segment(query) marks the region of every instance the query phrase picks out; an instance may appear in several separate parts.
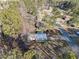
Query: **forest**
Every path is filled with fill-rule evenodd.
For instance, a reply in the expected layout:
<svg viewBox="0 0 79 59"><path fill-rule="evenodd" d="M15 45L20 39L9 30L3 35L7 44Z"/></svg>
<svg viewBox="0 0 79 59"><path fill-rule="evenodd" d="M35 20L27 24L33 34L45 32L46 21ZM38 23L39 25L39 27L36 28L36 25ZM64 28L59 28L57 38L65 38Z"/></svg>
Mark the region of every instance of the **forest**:
<svg viewBox="0 0 79 59"><path fill-rule="evenodd" d="M79 0L47 0L11 0L0 0L0 59L79 59L79 27Z"/></svg>

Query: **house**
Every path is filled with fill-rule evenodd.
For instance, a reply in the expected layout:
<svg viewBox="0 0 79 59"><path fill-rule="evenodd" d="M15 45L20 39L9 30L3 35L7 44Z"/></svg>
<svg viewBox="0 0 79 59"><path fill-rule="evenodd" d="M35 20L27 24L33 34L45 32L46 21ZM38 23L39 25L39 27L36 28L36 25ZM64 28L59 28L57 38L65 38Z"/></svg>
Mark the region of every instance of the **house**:
<svg viewBox="0 0 79 59"><path fill-rule="evenodd" d="M71 2L67 1L63 1L59 2L59 3L57 7L63 10L67 10L73 7L73 4Z"/></svg>
<svg viewBox="0 0 79 59"><path fill-rule="evenodd" d="M47 36L46 33L36 33L35 36L36 40L39 41L43 40L47 40Z"/></svg>
<svg viewBox="0 0 79 59"><path fill-rule="evenodd" d="M36 33L28 35L28 41L34 41L32 40L41 41L47 40L47 36L46 33Z"/></svg>

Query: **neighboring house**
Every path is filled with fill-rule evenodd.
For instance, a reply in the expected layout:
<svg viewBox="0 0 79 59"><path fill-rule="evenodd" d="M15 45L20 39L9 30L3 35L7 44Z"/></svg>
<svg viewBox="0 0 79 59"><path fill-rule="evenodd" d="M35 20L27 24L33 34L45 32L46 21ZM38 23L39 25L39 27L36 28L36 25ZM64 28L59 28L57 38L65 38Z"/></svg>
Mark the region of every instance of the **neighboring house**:
<svg viewBox="0 0 79 59"><path fill-rule="evenodd" d="M69 22L72 17L68 15L63 15L63 17L59 18L56 19L56 23L58 27L59 26L60 28L60 26L63 27L67 27L68 22L68 20Z"/></svg>
<svg viewBox="0 0 79 59"><path fill-rule="evenodd" d="M58 4L57 8L58 7L63 10L68 10L73 7L73 4L71 2L67 1L62 1Z"/></svg>
<svg viewBox="0 0 79 59"><path fill-rule="evenodd" d="M66 21L61 18L57 18L56 21L57 26L60 26L58 27L62 26L63 27L65 23L65 22Z"/></svg>

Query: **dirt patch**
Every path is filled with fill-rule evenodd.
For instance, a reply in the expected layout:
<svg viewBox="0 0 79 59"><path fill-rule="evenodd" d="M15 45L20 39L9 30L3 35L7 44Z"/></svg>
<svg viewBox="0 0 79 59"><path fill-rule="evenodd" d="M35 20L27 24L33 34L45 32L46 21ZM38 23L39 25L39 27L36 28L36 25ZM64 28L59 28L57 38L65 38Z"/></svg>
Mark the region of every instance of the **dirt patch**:
<svg viewBox="0 0 79 59"><path fill-rule="evenodd" d="M35 31L34 20L33 21L34 18L35 17L27 13L26 8L26 7L23 1L20 1L19 4L19 9L18 7L21 17L22 17L21 21L22 25L22 33L25 34L30 32L34 32Z"/></svg>

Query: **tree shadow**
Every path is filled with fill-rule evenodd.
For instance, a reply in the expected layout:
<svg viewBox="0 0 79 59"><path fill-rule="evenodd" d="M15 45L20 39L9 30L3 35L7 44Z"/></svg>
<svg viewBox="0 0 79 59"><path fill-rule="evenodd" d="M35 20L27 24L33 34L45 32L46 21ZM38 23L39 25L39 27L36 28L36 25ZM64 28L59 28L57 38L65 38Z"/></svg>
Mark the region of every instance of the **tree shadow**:
<svg viewBox="0 0 79 59"><path fill-rule="evenodd" d="M19 34L15 41L22 52L23 54L29 50L29 45L25 44L27 43L23 41L22 38L21 34ZM23 37L24 37L24 36L23 35Z"/></svg>
<svg viewBox="0 0 79 59"><path fill-rule="evenodd" d="M10 51L10 50L18 47L19 49L22 53L23 54L29 50L29 46L26 44L27 43L23 41L21 34L20 33L16 39L14 37L7 35L3 34L2 36L3 38L2 42L3 40L3 44L4 44L8 47L8 51ZM24 37L24 36L23 35L23 37ZM14 45L13 46L13 44L14 44Z"/></svg>

